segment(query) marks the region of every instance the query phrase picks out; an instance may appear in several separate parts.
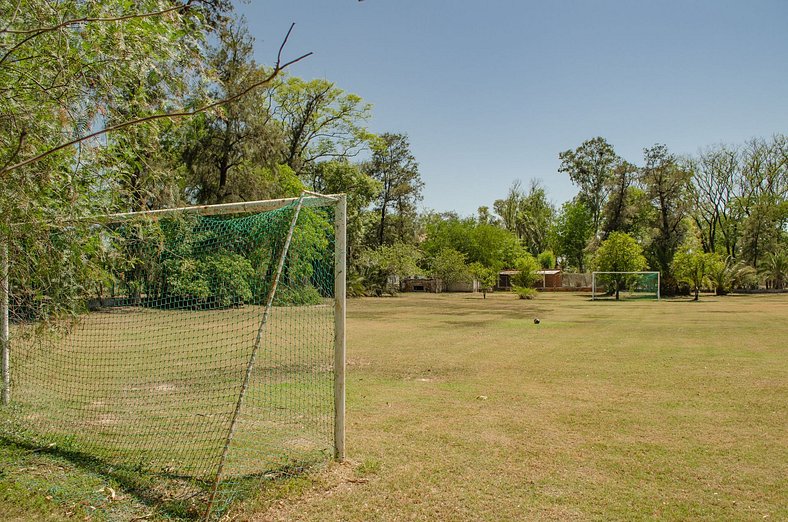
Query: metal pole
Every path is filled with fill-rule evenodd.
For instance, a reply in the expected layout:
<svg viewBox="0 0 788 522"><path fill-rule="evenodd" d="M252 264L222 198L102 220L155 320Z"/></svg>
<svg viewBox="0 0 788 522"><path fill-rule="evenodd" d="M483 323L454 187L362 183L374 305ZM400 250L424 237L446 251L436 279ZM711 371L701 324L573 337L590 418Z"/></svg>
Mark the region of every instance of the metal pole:
<svg viewBox="0 0 788 522"><path fill-rule="evenodd" d="M596 273L594 272L592 272L592 300L595 300L596 291L595 280Z"/></svg>
<svg viewBox="0 0 788 522"><path fill-rule="evenodd" d="M2 405L7 406L10 402L10 362L9 321L9 272L8 241L3 241L0 245L0 344L2 347L2 379L3 383L2 394Z"/></svg>
<svg viewBox="0 0 788 522"><path fill-rule="evenodd" d="M661 298L661 288L660 290L661 284L661 272L657 272L658 278L657 292L657 296L658 302Z"/></svg>
<svg viewBox="0 0 788 522"><path fill-rule="evenodd" d="M335 309L334 368L335 375L334 390L334 458L342 462L345 458L345 406L346 335L345 331L346 311L346 274L347 254L346 231L347 203L346 195L340 195L335 208L335 283L334 287Z"/></svg>

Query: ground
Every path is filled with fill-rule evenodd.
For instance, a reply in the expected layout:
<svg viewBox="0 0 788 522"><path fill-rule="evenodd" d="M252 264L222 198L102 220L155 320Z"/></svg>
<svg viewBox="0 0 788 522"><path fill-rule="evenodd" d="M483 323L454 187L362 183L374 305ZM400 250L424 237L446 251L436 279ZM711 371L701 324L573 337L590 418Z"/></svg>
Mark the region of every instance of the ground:
<svg viewBox="0 0 788 522"><path fill-rule="evenodd" d="M237 508L233 515L240 520L605 520L616 519L717 520L779 520L788 518L788 412L784 403L788 392L788 295L703 297L699 303L684 301L591 302L580 294L541 294L533 302L498 293L485 298L471 294L415 295L348 301L348 462L270 485L257 499ZM0 444L0 518L26 520L69 516L120 519L149 514L148 521L160 517L102 476L46 454ZM122 499L112 501L107 485Z"/></svg>

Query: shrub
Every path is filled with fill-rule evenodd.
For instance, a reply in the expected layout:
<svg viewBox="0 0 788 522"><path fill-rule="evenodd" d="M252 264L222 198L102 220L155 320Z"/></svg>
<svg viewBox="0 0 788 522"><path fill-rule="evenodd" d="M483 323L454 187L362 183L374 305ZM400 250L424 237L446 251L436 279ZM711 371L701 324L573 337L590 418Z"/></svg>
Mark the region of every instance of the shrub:
<svg viewBox="0 0 788 522"><path fill-rule="evenodd" d="M277 291L274 300L274 305L279 306L299 306L321 304L322 298L318 290L313 285L306 285L294 288L286 287L280 287Z"/></svg>
<svg viewBox="0 0 788 522"><path fill-rule="evenodd" d="M512 287L512 291L517 295L519 299L534 299L538 295L538 291L533 288L517 286L516 285Z"/></svg>

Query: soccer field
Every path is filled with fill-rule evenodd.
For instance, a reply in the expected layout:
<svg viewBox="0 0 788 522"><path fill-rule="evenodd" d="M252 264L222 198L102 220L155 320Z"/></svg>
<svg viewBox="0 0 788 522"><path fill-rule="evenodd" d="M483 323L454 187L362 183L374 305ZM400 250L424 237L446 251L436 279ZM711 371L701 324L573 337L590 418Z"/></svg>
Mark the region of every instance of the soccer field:
<svg viewBox="0 0 788 522"><path fill-rule="evenodd" d="M259 506L254 520L609 520L614 519L731 520L788 519L788 418L786 410L788 391L788 296L703 296L699 303L683 301L589 302L584 294L540 294L536 301L519 301L508 295L412 294L395 298L352 300L349 304L348 450L354 467L349 479L326 478L284 503Z"/></svg>
<svg viewBox="0 0 788 522"><path fill-rule="evenodd" d="M271 483L258 498L232 510L238 520L516 520L705 519L776 520L788 518L788 417L785 404L788 393L788 295L704 297L697 303L680 300L593 303L581 294L540 294L535 301L516 300L512 294L473 295L469 294L404 294L396 298L367 298L348 301L348 463ZM83 519L86 513L96 520L159 519L166 515L113 478L63 458L0 444L0 519ZM108 485L117 493L117 501L98 491Z"/></svg>

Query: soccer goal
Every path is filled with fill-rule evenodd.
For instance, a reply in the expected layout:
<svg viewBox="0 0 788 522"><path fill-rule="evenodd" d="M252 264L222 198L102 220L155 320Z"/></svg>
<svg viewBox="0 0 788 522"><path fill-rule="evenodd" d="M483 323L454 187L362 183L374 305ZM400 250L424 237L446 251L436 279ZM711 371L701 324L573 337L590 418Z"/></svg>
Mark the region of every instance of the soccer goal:
<svg viewBox="0 0 788 522"><path fill-rule="evenodd" d="M223 517L232 500L253 489L261 479L282 477L333 458L344 459L346 196L305 193L298 198L193 207L110 215L64 222L26 224L0 245L3 383L0 434L8 440L90 463L93 468L145 490L146 501L169 505L172 511L206 519Z"/></svg>
<svg viewBox="0 0 788 522"><path fill-rule="evenodd" d="M614 300L627 299L660 299L660 272L600 272L592 272L592 300L610 299Z"/></svg>

